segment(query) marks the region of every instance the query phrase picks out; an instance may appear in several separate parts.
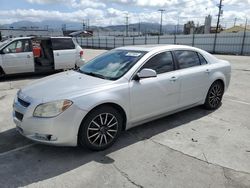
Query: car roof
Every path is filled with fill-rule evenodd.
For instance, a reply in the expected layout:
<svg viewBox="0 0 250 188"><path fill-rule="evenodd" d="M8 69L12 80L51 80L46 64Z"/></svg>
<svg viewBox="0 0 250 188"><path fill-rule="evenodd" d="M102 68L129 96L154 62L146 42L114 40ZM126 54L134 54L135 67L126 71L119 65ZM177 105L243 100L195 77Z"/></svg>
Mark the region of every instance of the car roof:
<svg viewBox="0 0 250 188"><path fill-rule="evenodd" d="M145 51L147 52L155 50L157 51L160 50L176 50L180 49L191 50L200 50L198 49L190 46L182 45L165 44L157 44L155 45L141 45L127 46L116 48L117 49L122 50L126 50L141 51Z"/></svg>

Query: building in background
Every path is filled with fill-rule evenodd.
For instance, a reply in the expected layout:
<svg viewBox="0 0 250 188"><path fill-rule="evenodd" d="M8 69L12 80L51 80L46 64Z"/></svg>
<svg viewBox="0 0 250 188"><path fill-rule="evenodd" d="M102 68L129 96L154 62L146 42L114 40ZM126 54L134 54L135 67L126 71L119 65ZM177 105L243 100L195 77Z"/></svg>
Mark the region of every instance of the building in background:
<svg viewBox="0 0 250 188"><path fill-rule="evenodd" d="M213 27L211 25L212 21L212 17L213 16L209 15L205 17L205 20L204 25L198 26L200 25L195 26L194 21L189 21L185 24L184 25L184 34L208 34L212 32ZM220 26L219 30L220 32L222 28Z"/></svg>
<svg viewBox="0 0 250 188"><path fill-rule="evenodd" d="M185 24L184 25L184 34L193 34L195 29L195 26L194 21L189 21Z"/></svg>
<svg viewBox="0 0 250 188"><path fill-rule="evenodd" d="M212 16L210 15L209 15L205 17L204 30L203 34L204 32L204 34L208 34L212 31L211 30Z"/></svg>

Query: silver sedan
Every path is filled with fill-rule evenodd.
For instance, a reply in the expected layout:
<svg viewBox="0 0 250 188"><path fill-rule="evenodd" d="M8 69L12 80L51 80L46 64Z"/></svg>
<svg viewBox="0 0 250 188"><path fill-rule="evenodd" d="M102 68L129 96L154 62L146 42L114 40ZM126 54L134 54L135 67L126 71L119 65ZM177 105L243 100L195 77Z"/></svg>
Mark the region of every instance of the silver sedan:
<svg viewBox="0 0 250 188"><path fill-rule="evenodd" d="M176 45L157 45L155 46L134 46L117 48L101 55L90 61L84 65L77 71L69 71L53 75L39 80L32 83L18 91L14 101L13 118L19 132L26 137L35 141L47 144L70 146L81 145L93 150L102 150L111 146L117 139L122 131L143 123L198 105L204 105L205 108L213 110L220 106L223 95L229 84L231 72L231 68L229 62L218 59L212 55L200 49L186 46Z"/></svg>

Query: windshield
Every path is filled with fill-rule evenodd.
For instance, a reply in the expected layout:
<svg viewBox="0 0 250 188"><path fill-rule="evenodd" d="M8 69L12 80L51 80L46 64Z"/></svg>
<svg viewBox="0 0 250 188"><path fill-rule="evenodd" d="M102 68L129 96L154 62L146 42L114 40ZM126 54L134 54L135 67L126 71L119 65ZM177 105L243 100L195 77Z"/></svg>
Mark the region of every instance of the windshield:
<svg viewBox="0 0 250 188"><path fill-rule="evenodd" d="M142 51L119 50L113 50L101 55L82 66L79 70L80 72L93 76L99 77L105 79L115 80L121 77L122 76L137 62L146 52Z"/></svg>
<svg viewBox="0 0 250 188"><path fill-rule="evenodd" d="M11 39L7 39L5 40L0 42L0 49L9 42L11 41Z"/></svg>

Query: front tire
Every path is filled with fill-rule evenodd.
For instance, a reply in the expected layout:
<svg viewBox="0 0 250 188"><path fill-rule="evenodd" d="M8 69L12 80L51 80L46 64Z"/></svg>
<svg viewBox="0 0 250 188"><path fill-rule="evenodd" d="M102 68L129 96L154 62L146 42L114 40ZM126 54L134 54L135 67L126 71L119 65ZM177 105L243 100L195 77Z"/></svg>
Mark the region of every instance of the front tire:
<svg viewBox="0 0 250 188"><path fill-rule="evenodd" d="M215 81L210 87L208 92L206 98L204 105L206 109L212 110L216 109L221 105L221 101L224 93L224 86L222 82L220 81Z"/></svg>
<svg viewBox="0 0 250 188"><path fill-rule="evenodd" d="M123 120L121 115L117 110L110 106L100 106L90 112L86 117L82 123L78 134L78 141L81 146L84 146L91 150L99 151L107 148L114 144L115 140L116 141L120 134L122 129L122 124Z"/></svg>

